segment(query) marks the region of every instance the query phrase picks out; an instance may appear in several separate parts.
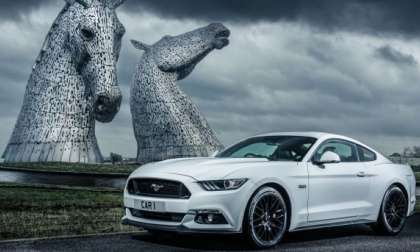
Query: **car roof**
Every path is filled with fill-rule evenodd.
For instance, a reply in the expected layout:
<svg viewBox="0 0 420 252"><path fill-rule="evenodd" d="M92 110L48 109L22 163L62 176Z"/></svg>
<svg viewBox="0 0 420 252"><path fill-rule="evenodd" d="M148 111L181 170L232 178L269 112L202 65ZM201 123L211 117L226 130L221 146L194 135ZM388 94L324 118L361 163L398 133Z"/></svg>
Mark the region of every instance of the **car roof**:
<svg viewBox="0 0 420 252"><path fill-rule="evenodd" d="M374 149L370 147L365 144L364 144L359 141L349 137L342 135L324 132L310 131L297 131L293 132L276 132L261 134L253 137L273 136L293 136L312 137L321 140L331 138L336 138L345 140L353 142L373 150Z"/></svg>
<svg viewBox="0 0 420 252"><path fill-rule="evenodd" d="M324 132L308 131L295 131L293 132L274 132L262 134L257 135L256 137L267 136L300 136L309 137L320 138L332 135L337 136L339 136L334 134Z"/></svg>
<svg viewBox="0 0 420 252"><path fill-rule="evenodd" d="M378 160L380 160L390 162L386 157L379 152L377 151L373 148L359 141L349 137L342 135L324 132L312 131L293 131L289 132L277 132L267 133L261 134L246 138L246 139L255 138L253 137L275 136L293 136L312 137L317 139L317 141L323 141L329 139L333 139L335 138L349 141L360 145L376 153Z"/></svg>

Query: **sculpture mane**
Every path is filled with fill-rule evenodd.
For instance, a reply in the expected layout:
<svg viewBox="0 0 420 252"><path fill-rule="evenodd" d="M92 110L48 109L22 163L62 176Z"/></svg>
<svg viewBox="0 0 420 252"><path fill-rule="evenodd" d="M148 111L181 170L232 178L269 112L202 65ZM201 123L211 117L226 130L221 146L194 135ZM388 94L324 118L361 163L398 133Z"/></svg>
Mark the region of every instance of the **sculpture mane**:
<svg viewBox="0 0 420 252"><path fill-rule="evenodd" d="M189 97L180 90L176 82L187 77L198 63L214 49L221 49L228 45L229 30L221 24L210 24L210 25L175 37L165 36L155 44L150 46L134 40L132 42L136 48L145 51L138 65L137 70L133 78L131 89L130 106L133 119L133 125L138 147L137 156L137 161L142 163L180 157L208 156L223 147L206 120L200 113Z"/></svg>
<svg viewBox="0 0 420 252"><path fill-rule="evenodd" d="M123 26L118 20L115 10L125 0L66 0L66 5L57 17L50 30L34 66L27 85L23 105L8 145L2 156L6 162L46 162L50 161L95 163L103 160L97 142L95 134L95 120L102 122L112 121L119 108L122 99L116 76L116 64L120 51L122 37L125 31Z"/></svg>

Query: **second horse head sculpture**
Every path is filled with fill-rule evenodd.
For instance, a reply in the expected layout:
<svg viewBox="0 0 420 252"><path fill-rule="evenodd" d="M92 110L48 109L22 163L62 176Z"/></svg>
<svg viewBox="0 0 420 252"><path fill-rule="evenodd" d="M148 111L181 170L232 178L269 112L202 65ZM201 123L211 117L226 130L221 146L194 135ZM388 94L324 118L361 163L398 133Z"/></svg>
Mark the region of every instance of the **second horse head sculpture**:
<svg viewBox="0 0 420 252"><path fill-rule="evenodd" d="M138 49L145 51L138 65L137 70L133 78L131 89L130 105L133 121L134 130L138 146L137 161L142 163L180 157L208 156L223 147L210 127L207 121L200 113L189 97L177 86L177 81L185 78L193 71L194 67L214 49L221 49L229 44L230 31L220 23L214 23L178 36L165 36L153 45L149 45L133 40L132 44Z"/></svg>

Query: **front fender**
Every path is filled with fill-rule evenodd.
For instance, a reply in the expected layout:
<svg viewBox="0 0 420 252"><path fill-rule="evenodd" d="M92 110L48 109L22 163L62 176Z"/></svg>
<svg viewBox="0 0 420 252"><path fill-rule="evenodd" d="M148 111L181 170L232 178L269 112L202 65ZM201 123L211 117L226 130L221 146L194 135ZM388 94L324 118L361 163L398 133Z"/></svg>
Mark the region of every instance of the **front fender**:
<svg viewBox="0 0 420 252"><path fill-rule="evenodd" d="M255 181L251 181L253 184L248 193L248 202L244 210L242 211L241 216L242 220L244 220L246 211L250 201L255 193L262 187L266 185L273 184L283 189L287 195L290 205L290 209L289 213L290 223L289 229L292 230L299 226L307 223L307 190L299 191L300 196L296 196L296 192L290 183L286 183L285 179L280 178L276 177L268 177Z"/></svg>

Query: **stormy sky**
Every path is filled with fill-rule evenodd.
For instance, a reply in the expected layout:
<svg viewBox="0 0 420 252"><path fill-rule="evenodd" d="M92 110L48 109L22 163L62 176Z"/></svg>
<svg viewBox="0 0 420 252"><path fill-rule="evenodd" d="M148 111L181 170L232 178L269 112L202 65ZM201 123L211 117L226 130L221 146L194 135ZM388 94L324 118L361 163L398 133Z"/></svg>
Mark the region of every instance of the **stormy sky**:
<svg viewBox="0 0 420 252"><path fill-rule="evenodd" d="M310 130L334 132L354 137L388 154L402 150L404 146L420 145L420 67L420 5L419 1L365 0L336 1L332 0L283 1L273 0L246 1L242 0L128 0L118 10L118 14L127 31L123 41L122 53L118 65L120 85L124 95L123 106L114 121L108 124L97 124L97 136L102 152L106 157L111 151L133 156L137 153L129 108L129 87L135 66L142 53L132 47L128 40L135 39L151 44L167 34L176 35L206 25L211 22L223 22L232 32L230 45L223 50L213 52L199 64L193 73L179 84L184 91L192 97L217 133L222 142L227 145L241 138L259 133L275 131ZM40 1L17 0L0 2L0 106L0 153L8 141L21 106L25 88L32 66L52 22L65 3L61 0L46 0Z"/></svg>

